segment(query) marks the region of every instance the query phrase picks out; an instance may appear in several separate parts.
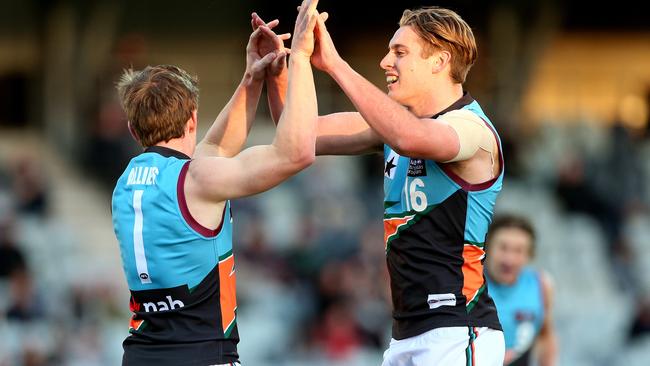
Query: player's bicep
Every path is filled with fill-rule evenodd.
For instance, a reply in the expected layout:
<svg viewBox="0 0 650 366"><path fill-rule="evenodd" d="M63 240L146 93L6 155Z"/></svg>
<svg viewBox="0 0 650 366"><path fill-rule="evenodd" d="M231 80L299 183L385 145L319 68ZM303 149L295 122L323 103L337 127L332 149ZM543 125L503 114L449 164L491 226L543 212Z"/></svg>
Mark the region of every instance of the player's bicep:
<svg viewBox="0 0 650 366"><path fill-rule="evenodd" d="M464 110L456 110L447 113L435 119L422 119L423 124L404 133L409 136L405 145L408 146L405 156L415 156L428 158L433 160L447 163L467 160L471 158L481 149L493 154L496 146L494 135L479 116L470 111Z"/></svg>
<svg viewBox="0 0 650 366"><path fill-rule="evenodd" d="M189 194L195 194L201 199L215 202L247 196L263 192L274 187L297 171L280 153L277 148L272 145L264 145L256 146L246 149L236 156L231 158L215 157L200 157L193 160L190 164L186 181L187 190Z"/></svg>
<svg viewBox="0 0 650 366"><path fill-rule="evenodd" d="M391 148L401 155L404 156L429 159L434 161L443 162L451 160L457 155L459 148L458 136L454 130L447 122L442 120L425 118L417 120L406 128L400 130L399 136L392 141Z"/></svg>

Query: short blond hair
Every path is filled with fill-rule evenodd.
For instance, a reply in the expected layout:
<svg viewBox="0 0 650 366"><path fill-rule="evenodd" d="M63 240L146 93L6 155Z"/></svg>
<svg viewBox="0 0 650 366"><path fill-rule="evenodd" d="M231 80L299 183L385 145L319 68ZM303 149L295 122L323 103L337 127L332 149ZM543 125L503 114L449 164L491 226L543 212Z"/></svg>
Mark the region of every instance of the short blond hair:
<svg viewBox="0 0 650 366"><path fill-rule="evenodd" d="M147 66L144 70L136 71L132 69L125 70L117 86L118 93L123 108L140 144L145 147L152 146L160 142L166 142L174 138L183 137L185 127L194 110L198 109L198 80L183 70L175 66L167 65Z"/></svg>
<svg viewBox="0 0 650 366"><path fill-rule="evenodd" d="M475 61L478 53L475 39L472 31L468 24L456 13L448 9L432 6L434 7L424 7L414 10L405 10L399 22L399 26L411 26L416 33L425 41L425 45L423 57L427 57L437 50L445 50L451 53L451 78L458 83L464 83L468 72Z"/></svg>

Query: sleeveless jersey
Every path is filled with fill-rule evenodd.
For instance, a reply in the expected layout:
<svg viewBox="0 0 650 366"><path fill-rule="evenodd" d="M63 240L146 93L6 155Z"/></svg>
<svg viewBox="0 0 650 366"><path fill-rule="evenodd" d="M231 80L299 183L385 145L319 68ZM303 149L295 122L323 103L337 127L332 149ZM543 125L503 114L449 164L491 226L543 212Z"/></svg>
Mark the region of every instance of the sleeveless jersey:
<svg viewBox="0 0 650 366"><path fill-rule="evenodd" d="M431 118L435 118L452 110L465 109L477 114L495 134L499 146L500 174L491 181L476 185L469 184L456 175L444 164L430 160L401 156L386 145L384 149L385 166L384 183L384 234L393 305L393 338L402 339L414 336L435 328L456 326L485 327L501 330L494 303L489 296L483 274L484 244L487 231L492 218L496 198L502 187L503 173L503 162L499 137L478 103L466 92L461 99Z"/></svg>
<svg viewBox="0 0 650 366"><path fill-rule="evenodd" d="M235 277L234 258L232 252L232 219L229 201L225 205L221 226L215 230L207 229L194 220L187 207L184 191L184 181L190 162L189 157L175 150L156 146L146 149L144 153L132 159L117 183L112 196L112 213L114 230L119 243L123 267L131 294L130 309L133 313L129 329L130 335L124 341L123 365L199 365L222 364L239 360L236 345L239 339L236 323Z"/></svg>
<svg viewBox="0 0 650 366"><path fill-rule="evenodd" d="M524 366L531 364L530 356L535 340L542 328L544 317L544 298L539 273L530 267L525 267L522 271L513 285L505 285L494 282L487 276L490 291L498 310L499 318L502 323L507 351L514 351L518 356L510 365Z"/></svg>

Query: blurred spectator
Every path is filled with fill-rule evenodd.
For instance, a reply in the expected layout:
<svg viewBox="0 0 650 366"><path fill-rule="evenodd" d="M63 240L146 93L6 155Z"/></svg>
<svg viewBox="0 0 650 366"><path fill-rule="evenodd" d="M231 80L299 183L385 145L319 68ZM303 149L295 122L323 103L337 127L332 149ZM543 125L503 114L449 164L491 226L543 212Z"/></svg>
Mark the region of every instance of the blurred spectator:
<svg viewBox="0 0 650 366"><path fill-rule="evenodd" d="M22 366L43 366L47 365L45 355L37 349L28 346L23 350L22 361Z"/></svg>
<svg viewBox="0 0 650 366"><path fill-rule="evenodd" d="M42 304L37 294L33 284L33 280L31 274L25 268L20 270L15 270L10 277L10 297L9 306L5 317L9 320L24 322L40 319L45 316Z"/></svg>
<svg viewBox="0 0 650 366"><path fill-rule="evenodd" d="M14 165L13 176L13 189L18 213L34 215L42 217L47 214L48 204L48 196L46 184L43 171L44 167L37 159L27 156L18 157Z"/></svg>
<svg viewBox="0 0 650 366"><path fill-rule="evenodd" d="M313 336L317 345L324 350L328 358L332 360L338 360L347 358L348 356L359 349L363 342L362 335L358 325L354 317L352 304L347 301L340 299L332 303L327 307L318 323L314 328Z"/></svg>
<svg viewBox="0 0 650 366"><path fill-rule="evenodd" d="M315 291L314 292L316 311L311 319L307 319L307 327L312 330L306 344L314 350L324 352L324 357L332 362L352 359L364 349L371 349L378 353L384 346L387 332L391 323L388 296L388 277L386 271L381 227L370 225L359 234L360 241L352 246L358 249L350 254L322 258L323 262L306 259L317 267L313 269ZM302 258L312 258L320 248L304 248L305 252L312 250L312 254L303 254ZM330 245L339 245L339 242L330 242Z"/></svg>
<svg viewBox="0 0 650 366"><path fill-rule="evenodd" d="M85 155L85 166L91 172L104 184L111 187L120 175L131 157L138 153L138 148L136 143L133 139L128 130L126 117L119 104L114 100L100 104L97 123L91 133L90 139L88 143L88 149Z"/></svg>
<svg viewBox="0 0 650 366"><path fill-rule="evenodd" d="M0 279L4 278L8 279L11 274L19 270L24 270L26 266L24 254L22 252L15 244L12 230L13 226L9 220L6 222L0 222Z"/></svg>
<svg viewBox="0 0 650 366"><path fill-rule="evenodd" d="M568 212L573 212L584 213L594 217L603 228L608 237L608 243L613 246L620 234L621 218L616 211L597 191L593 183L593 179L589 178L584 158L574 155L568 155L559 167L558 182L555 191L564 204L565 208Z"/></svg>
<svg viewBox="0 0 650 366"><path fill-rule="evenodd" d="M270 246L264 232L263 223L259 217L255 216L246 222L247 231L240 236L243 249L241 253L242 260L246 261L256 268L263 270L267 276L286 282L290 281L294 276L289 265L284 260L277 251Z"/></svg>
<svg viewBox="0 0 650 366"><path fill-rule="evenodd" d="M640 209L640 197L643 197L645 190L643 172L641 166L639 150L640 136L632 132L623 122L618 121L612 125L610 132L610 149L605 161L605 168L602 173L609 177L606 197L614 207L619 216L625 216L635 209Z"/></svg>
<svg viewBox="0 0 650 366"><path fill-rule="evenodd" d="M637 287L635 276L631 269L630 262L632 258L629 247L622 234L622 229L626 218L628 198L637 197L634 192L622 192L633 188L625 188L625 182L635 181L631 176L627 181L625 177L631 174L624 173L615 168L617 159L629 161L629 159L623 159L621 144L625 144L620 136L616 137L612 136L613 146L607 165L601 169L604 180L601 188L596 185L595 173L589 174L585 158L570 154L565 159L559 168L558 181L556 188L556 194L562 201L566 210L571 213L584 213L594 218L602 229L606 239L608 256L614 276L622 290L634 293ZM620 129L616 127L612 129L613 135L618 135L622 133ZM619 165L626 165L622 161Z"/></svg>
<svg viewBox="0 0 650 366"><path fill-rule="evenodd" d="M650 298L646 298L638 301L636 312L632 320L632 323L628 335L631 340L645 336L650 334Z"/></svg>

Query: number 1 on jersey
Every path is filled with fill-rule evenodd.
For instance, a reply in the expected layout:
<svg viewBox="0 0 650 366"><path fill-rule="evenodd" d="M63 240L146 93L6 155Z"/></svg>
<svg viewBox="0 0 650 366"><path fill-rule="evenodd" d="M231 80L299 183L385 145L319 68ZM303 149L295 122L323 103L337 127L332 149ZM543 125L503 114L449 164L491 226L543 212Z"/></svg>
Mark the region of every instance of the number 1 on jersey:
<svg viewBox="0 0 650 366"><path fill-rule="evenodd" d="M141 283L144 284L152 283L148 271L146 258L144 250L143 233L143 225L142 198L144 191L142 190L135 190L133 194L134 222L133 235L134 251L136 267Z"/></svg>

